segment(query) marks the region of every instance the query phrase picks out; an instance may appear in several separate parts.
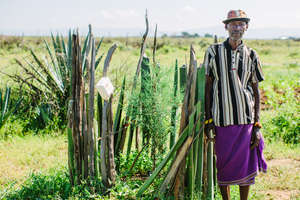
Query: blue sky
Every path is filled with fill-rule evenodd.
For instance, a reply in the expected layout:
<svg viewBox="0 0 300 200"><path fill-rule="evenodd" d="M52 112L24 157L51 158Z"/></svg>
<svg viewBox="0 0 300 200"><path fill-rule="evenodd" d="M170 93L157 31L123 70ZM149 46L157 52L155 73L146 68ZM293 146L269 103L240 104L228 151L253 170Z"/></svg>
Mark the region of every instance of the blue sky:
<svg viewBox="0 0 300 200"><path fill-rule="evenodd" d="M157 23L161 34L165 32L169 34L178 33L185 30L198 32L201 34L205 32L214 32L225 35L224 26L221 21L226 17L227 12L231 9L244 9L251 19L249 30L250 36L254 32L260 30L259 34L270 34L275 36L284 35L300 36L300 0L294 0L277 1L273 0L251 0L246 1L238 0L217 1L213 0L204 1L198 0L114 0L107 1L99 0L84 0L86 1L72 0L0 0L0 34L13 34L38 35L48 34L51 32L65 32L70 28L78 28L81 30L87 30L87 26L90 22L98 34L109 35L122 35L131 34L139 35L144 29L144 13L147 8L151 29Z"/></svg>

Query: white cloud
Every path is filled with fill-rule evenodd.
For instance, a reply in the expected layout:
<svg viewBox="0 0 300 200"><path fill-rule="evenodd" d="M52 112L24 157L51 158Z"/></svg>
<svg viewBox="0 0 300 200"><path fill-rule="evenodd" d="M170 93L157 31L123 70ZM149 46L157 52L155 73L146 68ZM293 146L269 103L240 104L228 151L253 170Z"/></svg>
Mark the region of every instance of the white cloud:
<svg viewBox="0 0 300 200"><path fill-rule="evenodd" d="M183 7L183 11L186 12L195 12L196 11L195 8L191 7L193 6L187 5Z"/></svg>
<svg viewBox="0 0 300 200"><path fill-rule="evenodd" d="M204 19L201 15L202 13L203 12L199 12L195 6L193 7L190 5L184 5L179 11L175 13L173 17L175 20L170 21L173 22L174 22L172 28L179 30L189 29L194 28L198 28L202 23Z"/></svg>
<svg viewBox="0 0 300 200"><path fill-rule="evenodd" d="M141 14L134 9L128 8L130 9L115 9L109 8L111 9L101 9L88 14L83 18L82 19L81 18L82 22L81 24L85 24L90 23L98 27L113 28L129 28L136 27L137 24L143 24L144 15ZM79 23L79 20L76 21Z"/></svg>
<svg viewBox="0 0 300 200"><path fill-rule="evenodd" d="M118 19L122 18L123 19L125 18L129 19L133 17L138 17L139 15L140 14L135 11L136 10L131 9L127 9L123 10L119 9L112 9L108 10L101 10L100 13L101 16L106 19Z"/></svg>
<svg viewBox="0 0 300 200"><path fill-rule="evenodd" d="M121 10L117 9L115 10L114 11L116 16L119 17L123 17L127 18L134 17L138 17L139 15L136 11L132 9L128 10Z"/></svg>
<svg viewBox="0 0 300 200"><path fill-rule="evenodd" d="M100 14L104 19L114 19L115 17L112 13L106 10L102 10L101 9Z"/></svg>

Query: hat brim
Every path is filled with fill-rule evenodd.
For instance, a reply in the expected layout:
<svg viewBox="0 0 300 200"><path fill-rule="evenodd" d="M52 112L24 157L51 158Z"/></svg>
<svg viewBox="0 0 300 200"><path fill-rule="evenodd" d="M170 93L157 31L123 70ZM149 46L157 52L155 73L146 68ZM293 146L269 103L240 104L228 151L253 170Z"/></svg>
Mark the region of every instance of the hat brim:
<svg viewBox="0 0 300 200"><path fill-rule="evenodd" d="M222 21L224 22L222 23L227 24L233 21L242 21L248 23L250 20L250 18L232 18L228 19Z"/></svg>

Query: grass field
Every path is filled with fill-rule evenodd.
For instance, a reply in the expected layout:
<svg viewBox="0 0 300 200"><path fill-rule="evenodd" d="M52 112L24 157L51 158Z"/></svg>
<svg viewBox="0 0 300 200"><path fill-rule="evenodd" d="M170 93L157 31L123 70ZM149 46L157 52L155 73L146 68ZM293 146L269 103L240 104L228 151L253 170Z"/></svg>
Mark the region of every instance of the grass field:
<svg viewBox="0 0 300 200"><path fill-rule="evenodd" d="M8 189L11 184L15 182L15 187L19 186L28 178L31 173L37 173L52 174L56 171L66 171L67 161L67 145L66 138L63 136L28 136L21 138L14 138L0 143L0 180L1 190ZM259 174L256 180L256 184L251 189L251 199L299 199L300 195L299 187L300 183L300 147L286 145L281 142L266 142L265 155L268 165L268 172L265 174ZM233 199L239 199L238 194L237 187L233 187L232 190Z"/></svg>
<svg viewBox="0 0 300 200"><path fill-rule="evenodd" d="M299 143L300 109L300 43L289 40L248 40L244 42L257 51L261 59L266 80L260 86L262 93L262 107L261 118L266 145L264 153L268 164L268 174L260 174L256 180L256 184L251 189L251 199L276 199L280 200L291 199L300 199L300 144L285 144L295 140L295 133ZM17 120L6 124L0 131L0 199L7 193L21 187L24 182L31 180L29 175L39 173L54 176L58 172L67 172L67 139L65 134L53 132L53 134L25 133L21 121ZM177 58L179 65L187 63L190 43L194 45L198 64L202 62L205 49L212 43L212 39L202 38L189 39L177 38L158 38L158 44L157 57L164 75L163 80L172 87L173 73L173 66ZM121 85L122 77L126 74L130 84L137 64L139 53L139 38L106 38L101 53L105 53L112 43L116 42L119 47L112 59L109 74L117 88ZM13 58L24 59L30 59L28 47L32 48L40 55L44 55L43 38L35 37L28 37L22 38L1 36L0 41L0 71L7 73L20 72ZM0 85L3 89L7 84L12 85L16 84L0 73ZM147 56L152 56L152 37L148 42ZM237 187L232 187L232 199L239 199ZM103 59L96 73L96 79L100 79L100 74L103 64ZM134 190L128 196L134 197ZM219 193L217 199L221 198Z"/></svg>

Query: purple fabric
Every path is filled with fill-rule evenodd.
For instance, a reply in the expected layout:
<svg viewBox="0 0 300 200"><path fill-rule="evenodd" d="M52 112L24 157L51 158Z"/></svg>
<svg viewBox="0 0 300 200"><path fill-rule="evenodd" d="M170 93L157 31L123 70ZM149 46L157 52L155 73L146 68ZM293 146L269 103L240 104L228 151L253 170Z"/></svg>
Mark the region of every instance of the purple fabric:
<svg viewBox="0 0 300 200"><path fill-rule="evenodd" d="M246 125L233 125L222 127L216 127L216 138L215 147L217 159L217 177L219 185L249 185L254 184L255 180L254 180L259 171L266 172L267 166L263 154L264 143L263 138L260 141L259 146L251 150L250 149L251 136L253 124L248 124Z"/></svg>

